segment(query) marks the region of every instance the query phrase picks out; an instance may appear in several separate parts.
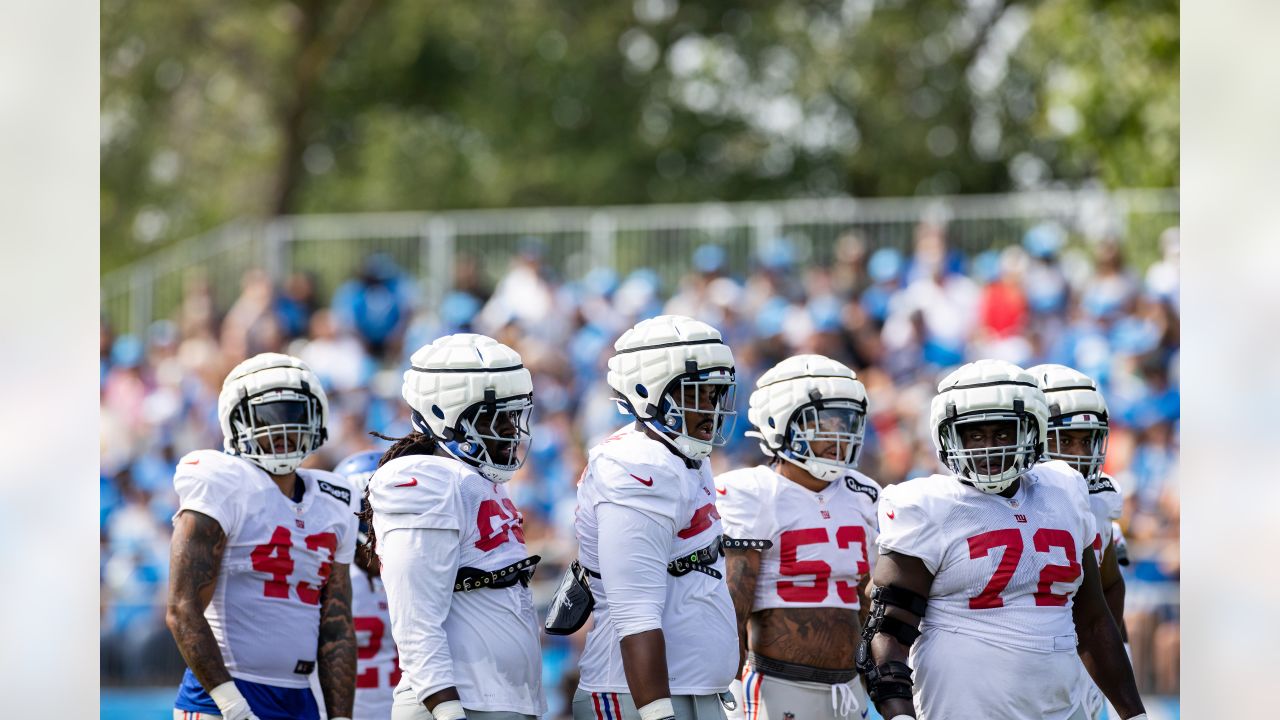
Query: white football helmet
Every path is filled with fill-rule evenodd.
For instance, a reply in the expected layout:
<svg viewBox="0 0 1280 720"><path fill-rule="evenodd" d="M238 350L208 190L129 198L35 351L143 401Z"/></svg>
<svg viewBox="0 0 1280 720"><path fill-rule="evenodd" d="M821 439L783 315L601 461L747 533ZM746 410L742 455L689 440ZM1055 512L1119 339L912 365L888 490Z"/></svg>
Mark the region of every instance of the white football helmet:
<svg viewBox="0 0 1280 720"><path fill-rule="evenodd" d="M1094 381L1086 375L1072 368L1056 364L1041 364L1028 369L1045 395L1048 406L1048 433L1055 441L1046 445L1046 455L1052 459L1065 461L1081 473L1092 489L1096 489L1101 476L1108 443L1109 425L1107 406ZM1062 453L1059 432L1064 431L1082 430L1090 432L1088 444L1089 453L1082 455Z"/></svg>
<svg viewBox="0 0 1280 720"><path fill-rule="evenodd" d="M960 479L987 493L1000 493L1041 459L1045 443L1048 412L1044 396L1030 373L1006 361L986 359L964 365L943 379L931 404L930 419L935 444L940 459ZM1013 442L995 446L968 448L964 442L964 431L976 425L1001 421L1012 423Z"/></svg>
<svg viewBox="0 0 1280 720"><path fill-rule="evenodd" d="M318 449L327 439L327 399L318 377L298 358L276 353L262 353L240 363L227 375L219 396L218 412L226 452L242 457L258 465L271 475L286 475L294 471L306 456Z"/></svg>
<svg viewBox="0 0 1280 720"><path fill-rule="evenodd" d="M621 410L637 418L682 456L695 461L707 457L715 447L724 445L732 431L736 382L732 351L722 341L720 333L708 324L680 315L664 315L641 321L624 333L614 345L616 353L608 362L607 382L616 393ZM685 430L686 412L703 414L711 424L709 439L692 436Z"/></svg>
<svg viewBox="0 0 1280 720"><path fill-rule="evenodd" d="M412 409L412 423L418 431L436 439L452 457L476 467L479 473L494 483L506 483L523 464L529 440L529 417L533 404L531 375L513 349L487 336L463 333L442 337L416 351L411 358L411 368L404 373L402 396Z"/></svg>
<svg viewBox="0 0 1280 720"><path fill-rule="evenodd" d="M856 466L860 455L866 426L867 400L865 389L852 370L841 363L821 355L806 354L788 358L767 371L756 383L756 390L750 395L748 417L755 429L745 434L761 439L760 448L767 455L777 457L800 467L819 480L831 482ZM835 447L835 459L815 454L812 443L828 443Z"/></svg>

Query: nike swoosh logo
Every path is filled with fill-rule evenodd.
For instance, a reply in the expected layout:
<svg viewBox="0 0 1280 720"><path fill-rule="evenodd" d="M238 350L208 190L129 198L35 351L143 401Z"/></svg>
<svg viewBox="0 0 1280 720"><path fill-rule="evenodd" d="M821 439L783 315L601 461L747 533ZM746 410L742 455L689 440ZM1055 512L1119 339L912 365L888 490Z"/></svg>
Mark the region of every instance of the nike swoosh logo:
<svg viewBox="0 0 1280 720"><path fill-rule="evenodd" d="M727 495L727 489L722 489L718 487L716 489L717 494L722 495L722 496Z"/></svg>
<svg viewBox="0 0 1280 720"><path fill-rule="evenodd" d="M885 516L889 519L894 519L895 515L895 511L888 511Z"/></svg>
<svg viewBox="0 0 1280 720"><path fill-rule="evenodd" d="M412 478L410 482L398 484L393 487L410 487L418 485L418 481L416 478Z"/></svg>
<svg viewBox="0 0 1280 720"><path fill-rule="evenodd" d="M633 474L628 473L635 479L645 486L652 486L654 481L651 477L647 480Z"/></svg>
<svg viewBox="0 0 1280 720"><path fill-rule="evenodd" d="M200 463L200 459L195 459L197 460L188 461L182 464L196 465Z"/></svg>

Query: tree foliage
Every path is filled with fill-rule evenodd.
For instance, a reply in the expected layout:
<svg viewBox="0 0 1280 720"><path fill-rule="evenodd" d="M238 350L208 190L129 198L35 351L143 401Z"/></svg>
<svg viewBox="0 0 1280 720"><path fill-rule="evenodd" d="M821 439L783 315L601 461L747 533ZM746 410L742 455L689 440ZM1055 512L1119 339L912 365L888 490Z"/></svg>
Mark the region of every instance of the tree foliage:
<svg viewBox="0 0 1280 720"><path fill-rule="evenodd" d="M284 213L745 199L842 194L862 196L986 192L1098 181L1113 187L1178 185L1178 8L1176 0L861 0L755 3L661 0L593 4L582 0L459 3L440 0L305 0L241 3L102 1L102 254L104 270L235 217Z"/></svg>

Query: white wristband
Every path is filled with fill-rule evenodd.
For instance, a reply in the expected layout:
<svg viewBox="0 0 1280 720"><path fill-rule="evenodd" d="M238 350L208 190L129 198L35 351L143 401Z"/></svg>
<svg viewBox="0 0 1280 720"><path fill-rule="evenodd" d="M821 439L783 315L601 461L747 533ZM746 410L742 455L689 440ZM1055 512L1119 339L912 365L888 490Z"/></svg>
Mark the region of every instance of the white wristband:
<svg viewBox="0 0 1280 720"><path fill-rule="evenodd" d="M672 702L670 698L660 698L649 703L643 707L639 708L638 711L641 720L660 720L664 718L674 718L675 714Z"/></svg>
<svg viewBox="0 0 1280 720"><path fill-rule="evenodd" d="M227 681L209 691L209 694L219 709L219 714L227 720L241 720L250 716L251 710L246 700L236 686L233 681Z"/></svg>
<svg viewBox="0 0 1280 720"><path fill-rule="evenodd" d="M1128 720L1147 720L1147 716L1146 712L1135 716L1131 716Z"/></svg>
<svg viewBox="0 0 1280 720"><path fill-rule="evenodd" d="M431 710L431 714L435 720L461 720L466 717L465 711L460 701L454 700L438 703L435 708Z"/></svg>
<svg viewBox="0 0 1280 720"><path fill-rule="evenodd" d="M891 720L914 720L916 719L904 714L900 714L890 719Z"/></svg>

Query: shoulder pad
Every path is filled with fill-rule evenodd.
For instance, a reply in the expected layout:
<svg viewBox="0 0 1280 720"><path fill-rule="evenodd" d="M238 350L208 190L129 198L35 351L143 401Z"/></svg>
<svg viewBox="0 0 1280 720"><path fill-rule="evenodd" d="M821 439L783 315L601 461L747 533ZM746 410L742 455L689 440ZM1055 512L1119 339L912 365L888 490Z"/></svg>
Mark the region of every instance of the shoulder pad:
<svg viewBox="0 0 1280 720"><path fill-rule="evenodd" d="M1091 494L1108 493L1106 492L1114 493L1119 492L1112 481L1106 478L1099 478L1096 482L1089 487L1089 493Z"/></svg>
<svg viewBox="0 0 1280 720"><path fill-rule="evenodd" d="M1121 495L1121 488L1117 481L1111 476L1103 473L1094 484L1088 489L1091 494L1106 492L1113 492Z"/></svg>
<svg viewBox="0 0 1280 720"><path fill-rule="evenodd" d="M175 469L175 486L183 478L198 481L221 483L230 486L251 481L260 474L256 466L243 459L217 450L202 449L189 452L181 458Z"/></svg>
<svg viewBox="0 0 1280 720"><path fill-rule="evenodd" d="M412 455L392 460L376 470L369 482L370 504L376 512L387 514L417 514L428 513L452 515L458 510L459 496L460 462L434 456Z"/></svg>
<svg viewBox="0 0 1280 720"><path fill-rule="evenodd" d="M325 471L312 470L308 472L315 478L317 487L320 492L333 498L349 506L353 506L353 500L357 505L360 499L354 497L354 491L343 477L334 473Z"/></svg>
<svg viewBox="0 0 1280 720"><path fill-rule="evenodd" d="M844 476L843 481L846 487L851 491L864 494L868 496L873 504L878 501L881 489L877 483L861 473L852 472Z"/></svg>
<svg viewBox="0 0 1280 720"><path fill-rule="evenodd" d="M670 468L662 465L608 455L597 455L589 461L592 474L598 484L599 495L604 501L639 509L668 518L675 522L681 494L678 482L679 478L672 473Z"/></svg>
<svg viewBox="0 0 1280 720"><path fill-rule="evenodd" d="M760 470L767 470L771 474L772 470L764 466L755 466L731 470L714 476L715 483L718 490L727 491L737 490L741 493L753 494L758 492L760 488Z"/></svg>

